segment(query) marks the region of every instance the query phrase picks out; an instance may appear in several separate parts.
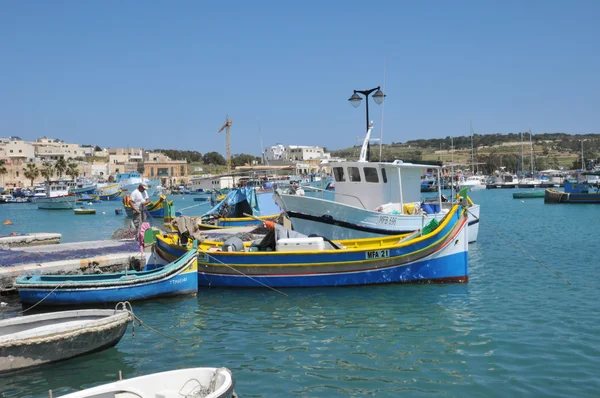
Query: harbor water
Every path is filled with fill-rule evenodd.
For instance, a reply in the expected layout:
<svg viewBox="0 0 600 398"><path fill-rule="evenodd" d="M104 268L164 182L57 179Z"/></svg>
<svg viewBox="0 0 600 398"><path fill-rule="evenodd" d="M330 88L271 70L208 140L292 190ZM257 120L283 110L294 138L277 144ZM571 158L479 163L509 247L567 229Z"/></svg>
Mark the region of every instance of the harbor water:
<svg viewBox="0 0 600 398"><path fill-rule="evenodd" d="M201 366L227 367L233 372L239 397L345 397L349 396L472 397L542 396L547 397L598 397L600 389L600 336L599 332L600 274L596 221L600 219L600 205L545 205L542 199L512 200L512 189L474 191L470 196L481 205L482 222L478 242L469 246L469 284L423 285L396 285L272 290L264 289L202 289L196 297L180 297L133 304L134 313L152 327L177 339L177 343L136 325L134 339L130 329L115 348L41 368L0 378L0 397L47 397L50 388L55 396L117 380L120 370L125 378L178 368ZM105 206L107 215L79 216L39 211L29 205L0 205L0 219L12 219L13 225L4 227L4 232L61 232L65 241L108 238L115 229L124 227L125 219L114 214L115 203L97 205L98 210ZM16 297L1 298L9 305L0 309L1 318L16 316L21 308ZM178 208L195 204L188 198L176 198Z"/></svg>

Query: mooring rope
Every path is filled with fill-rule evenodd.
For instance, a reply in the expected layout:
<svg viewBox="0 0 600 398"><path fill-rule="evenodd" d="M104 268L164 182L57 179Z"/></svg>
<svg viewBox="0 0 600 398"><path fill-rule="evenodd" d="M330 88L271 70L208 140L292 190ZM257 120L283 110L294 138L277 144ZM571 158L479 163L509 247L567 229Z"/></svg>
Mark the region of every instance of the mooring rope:
<svg viewBox="0 0 600 398"><path fill-rule="evenodd" d="M225 266L229 268L243 276L248 278L263 286L268 288L276 292L285 296L289 296L288 295L281 291L258 280L246 274L230 265L225 263L221 261L217 258L204 251L203 253Z"/></svg>
<svg viewBox="0 0 600 398"><path fill-rule="evenodd" d="M536 258L513 241L495 229L493 227L476 216L469 210L468 210L471 215L480 222L482 223L499 236L506 240L509 243L546 269L565 282L570 285L573 285L570 281L562 276L556 271L553 270L548 266L541 261Z"/></svg>
<svg viewBox="0 0 600 398"><path fill-rule="evenodd" d="M127 301L117 303L115 307L115 311L118 311L120 306L124 310L130 313L133 319L138 321L138 326L142 326L147 328L152 331L164 337L172 340L178 343L178 339L165 334L151 327L142 321L142 319L135 315L132 308L131 304ZM132 332L134 337L134 325L136 324L132 321Z"/></svg>
<svg viewBox="0 0 600 398"><path fill-rule="evenodd" d="M16 312L21 314L32 309L41 303L46 299L53 293L62 286L64 285L64 283L58 285L43 298L36 303L30 307L29 307L24 310Z"/></svg>

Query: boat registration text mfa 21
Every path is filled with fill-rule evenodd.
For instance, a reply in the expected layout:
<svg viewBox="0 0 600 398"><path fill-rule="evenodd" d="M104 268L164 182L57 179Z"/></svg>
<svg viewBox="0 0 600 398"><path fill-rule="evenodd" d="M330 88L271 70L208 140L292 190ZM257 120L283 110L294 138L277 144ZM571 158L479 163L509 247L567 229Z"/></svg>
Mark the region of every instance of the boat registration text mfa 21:
<svg viewBox="0 0 600 398"><path fill-rule="evenodd" d="M378 259L390 257L389 250L375 250L373 251L367 251L366 254L366 259Z"/></svg>

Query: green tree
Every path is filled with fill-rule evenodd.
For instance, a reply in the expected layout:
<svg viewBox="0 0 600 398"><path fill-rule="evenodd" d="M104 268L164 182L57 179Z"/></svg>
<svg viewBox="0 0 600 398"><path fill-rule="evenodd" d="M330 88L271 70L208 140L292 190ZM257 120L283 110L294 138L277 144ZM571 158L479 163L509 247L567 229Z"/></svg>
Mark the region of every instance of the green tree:
<svg viewBox="0 0 600 398"><path fill-rule="evenodd" d="M79 175L79 171L76 163L69 163L67 166L66 174L70 176L74 181Z"/></svg>
<svg viewBox="0 0 600 398"><path fill-rule="evenodd" d="M222 155L217 152L207 152L203 157L203 163L209 165L209 164L214 165L223 165L227 164L225 159Z"/></svg>
<svg viewBox="0 0 600 398"><path fill-rule="evenodd" d="M55 162L54 167L59 178L63 178L62 177L65 172L67 168L67 164L64 158L60 158Z"/></svg>
<svg viewBox="0 0 600 398"><path fill-rule="evenodd" d="M46 182L49 182L51 178L54 174L55 172L53 164L49 162L44 162L43 165L42 169L40 170L40 174L45 178Z"/></svg>
<svg viewBox="0 0 600 398"><path fill-rule="evenodd" d="M232 157L232 164L234 167L243 166L247 164L251 165L253 161L260 161L260 158L252 155L246 154L234 154Z"/></svg>
<svg viewBox="0 0 600 398"><path fill-rule="evenodd" d="M25 178L29 179L31 184L31 187L33 187L33 183L35 179L36 178L40 175L40 171L34 163L28 163L24 169L24 174Z"/></svg>
<svg viewBox="0 0 600 398"><path fill-rule="evenodd" d="M96 145L94 149L96 151L94 152L98 152L102 151L102 148L97 145Z"/></svg>

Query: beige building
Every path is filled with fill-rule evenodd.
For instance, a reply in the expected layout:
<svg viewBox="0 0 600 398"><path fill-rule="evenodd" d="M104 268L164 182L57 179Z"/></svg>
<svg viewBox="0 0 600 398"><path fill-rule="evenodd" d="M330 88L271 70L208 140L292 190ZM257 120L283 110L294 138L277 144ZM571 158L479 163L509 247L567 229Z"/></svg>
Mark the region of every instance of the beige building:
<svg viewBox="0 0 600 398"><path fill-rule="evenodd" d="M188 183L189 179L187 162L185 160L179 161L176 160L160 161L149 160L149 161L144 162L144 168L143 177L152 180L159 179L162 185L169 186L174 186Z"/></svg>
<svg viewBox="0 0 600 398"><path fill-rule="evenodd" d="M134 162L139 163L143 162L144 156L144 149L140 148L109 148L105 150L108 152L109 163L114 164L121 164L129 162Z"/></svg>
<svg viewBox="0 0 600 398"><path fill-rule="evenodd" d="M0 158L12 159L16 159L31 160L35 159L35 147L30 143L26 142L18 137L10 137L8 138L0 138Z"/></svg>
<svg viewBox="0 0 600 398"><path fill-rule="evenodd" d="M70 144L58 139L51 139L46 137L37 138L32 144L35 148L35 153L38 158L47 161L62 159L66 159L66 160L75 158L88 156L89 150L86 151L87 148L82 148L77 144Z"/></svg>

